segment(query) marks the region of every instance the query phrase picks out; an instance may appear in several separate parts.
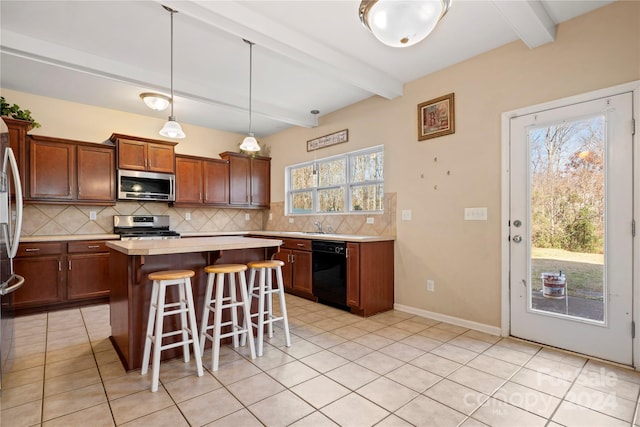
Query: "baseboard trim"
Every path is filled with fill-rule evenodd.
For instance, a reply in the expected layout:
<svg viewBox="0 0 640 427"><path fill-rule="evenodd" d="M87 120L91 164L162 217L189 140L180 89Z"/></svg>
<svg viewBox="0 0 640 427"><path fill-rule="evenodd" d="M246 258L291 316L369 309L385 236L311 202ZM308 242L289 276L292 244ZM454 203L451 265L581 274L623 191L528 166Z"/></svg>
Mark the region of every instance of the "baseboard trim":
<svg viewBox="0 0 640 427"><path fill-rule="evenodd" d="M444 322L493 335L497 336L501 336L501 328L497 326L493 326L467 320L421 309L400 304L394 304L394 309L400 311L439 321Z"/></svg>

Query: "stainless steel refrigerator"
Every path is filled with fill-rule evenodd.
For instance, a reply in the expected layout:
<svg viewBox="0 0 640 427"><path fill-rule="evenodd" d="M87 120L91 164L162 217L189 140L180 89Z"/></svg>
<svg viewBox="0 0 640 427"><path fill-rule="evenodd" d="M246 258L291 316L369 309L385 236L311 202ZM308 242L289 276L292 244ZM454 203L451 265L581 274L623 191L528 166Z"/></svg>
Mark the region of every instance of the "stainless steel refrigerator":
<svg viewBox="0 0 640 427"><path fill-rule="evenodd" d="M0 118L0 152L2 161L0 173L0 365L0 397L2 393L2 375L11 368L12 355L14 350L14 322L13 293L24 284L24 278L14 273L13 262L18 247L22 224L22 193L18 168L14 154L10 147L8 129L5 123Z"/></svg>

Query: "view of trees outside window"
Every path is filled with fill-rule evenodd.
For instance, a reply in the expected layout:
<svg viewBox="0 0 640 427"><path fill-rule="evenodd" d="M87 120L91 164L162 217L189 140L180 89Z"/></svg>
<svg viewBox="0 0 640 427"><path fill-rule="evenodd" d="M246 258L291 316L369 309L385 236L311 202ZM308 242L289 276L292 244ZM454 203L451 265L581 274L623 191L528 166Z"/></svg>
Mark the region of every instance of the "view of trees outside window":
<svg viewBox="0 0 640 427"><path fill-rule="evenodd" d="M287 168L288 178L288 188L289 212L294 214L317 213L343 213L347 211L383 211L384 183L384 155L383 146L370 149L354 152Z"/></svg>
<svg viewBox="0 0 640 427"><path fill-rule="evenodd" d="M604 275L605 153L605 116L592 117L535 128L529 131L530 157L531 203L532 287L534 291L542 290L541 274L545 272L562 272L566 278L566 291L568 296L603 300Z"/></svg>

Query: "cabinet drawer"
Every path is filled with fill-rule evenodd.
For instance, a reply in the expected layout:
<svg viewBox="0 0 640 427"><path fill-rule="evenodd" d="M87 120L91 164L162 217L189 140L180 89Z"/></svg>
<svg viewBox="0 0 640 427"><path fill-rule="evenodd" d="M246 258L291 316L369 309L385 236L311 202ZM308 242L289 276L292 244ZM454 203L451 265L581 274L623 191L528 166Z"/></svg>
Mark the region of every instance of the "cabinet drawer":
<svg viewBox="0 0 640 427"><path fill-rule="evenodd" d="M17 252L17 257L33 256L49 255L54 254L60 254L64 252L64 243L24 243L20 244Z"/></svg>
<svg viewBox="0 0 640 427"><path fill-rule="evenodd" d="M311 246L311 240L301 239L282 238L283 243L282 248L291 249L301 250L306 251L311 251L312 247Z"/></svg>
<svg viewBox="0 0 640 427"><path fill-rule="evenodd" d="M104 252L108 252L108 249L104 241L79 241L75 242L68 242L68 253L83 253Z"/></svg>

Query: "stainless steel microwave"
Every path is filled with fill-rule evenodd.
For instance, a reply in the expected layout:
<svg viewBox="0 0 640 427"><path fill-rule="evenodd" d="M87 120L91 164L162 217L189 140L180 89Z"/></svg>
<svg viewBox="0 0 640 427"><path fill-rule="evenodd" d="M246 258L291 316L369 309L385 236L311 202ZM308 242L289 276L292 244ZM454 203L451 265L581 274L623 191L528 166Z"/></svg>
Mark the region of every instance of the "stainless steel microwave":
<svg viewBox="0 0 640 427"><path fill-rule="evenodd" d="M125 200L162 201L175 201L175 175L173 174L118 169L118 200Z"/></svg>

